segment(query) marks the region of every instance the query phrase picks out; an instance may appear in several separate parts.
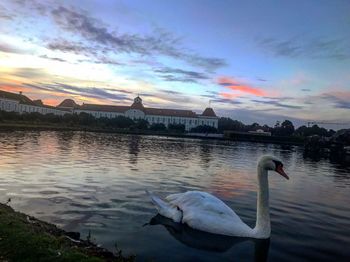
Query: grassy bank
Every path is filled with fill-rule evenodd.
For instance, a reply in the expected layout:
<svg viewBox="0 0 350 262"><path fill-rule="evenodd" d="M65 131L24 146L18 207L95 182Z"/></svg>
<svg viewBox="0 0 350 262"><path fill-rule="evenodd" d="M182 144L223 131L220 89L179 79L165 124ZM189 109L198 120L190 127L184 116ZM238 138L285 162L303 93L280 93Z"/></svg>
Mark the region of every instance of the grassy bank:
<svg viewBox="0 0 350 262"><path fill-rule="evenodd" d="M0 261L84 261L89 262L96 261L133 261L133 257L127 258L123 257L120 253L114 254L105 249L98 247L89 241L79 239L74 240L67 236L69 234L53 225L15 211L10 207L0 203Z"/></svg>

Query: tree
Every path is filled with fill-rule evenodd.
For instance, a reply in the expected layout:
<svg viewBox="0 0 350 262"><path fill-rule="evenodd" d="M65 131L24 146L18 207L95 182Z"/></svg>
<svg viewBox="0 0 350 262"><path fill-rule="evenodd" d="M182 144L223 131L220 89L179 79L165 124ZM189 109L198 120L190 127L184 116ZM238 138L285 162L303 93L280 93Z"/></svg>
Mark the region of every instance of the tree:
<svg viewBox="0 0 350 262"><path fill-rule="evenodd" d="M137 129L145 130L148 129L149 123L148 121L143 119L138 119L140 120L137 120L135 125L133 126Z"/></svg>
<svg viewBox="0 0 350 262"><path fill-rule="evenodd" d="M295 130L294 134L300 136L309 136L316 135L328 137L334 135L336 131L332 130L326 131L328 130L317 125L313 125L312 127L307 127L304 125L302 126Z"/></svg>
<svg viewBox="0 0 350 262"><path fill-rule="evenodd" d="M121 128L130 128L130 127L135 125L135 122L131 119L127 117L123 116L118 116L116 117L111 119L111 125L112 127Z"/></svg>
<svg viewBox="0 0 350 262"><path fill-rule="evenodd" d="M94 125L96 120L95 117L90 114L83 112L82 111L79 115L78 123L81 125L88 126ZM50 115L49 113L48 115Z"/></svg>
<svg viewBox="0 0 350 262"><path fill-rule="evenodd" d="M287 136L291 136L294 133L295 129L293 123L289 120L285 120L281 125L281 127L283 131L283 135Z"/></svg>
<svg viewBox="0 0 350 262"><path fill-rule="evenodd" d="M196 133L217 133L217 129L214 127L206 125L201 125L191 129L191 132Z"/></svg>
<svg viewBox="0 0 350 262"><path fill-rule="evenodd" d="M245 126L242 122L235 120L233 120L230 118L221 117L218 122L218 129L221 133L225 131L225 130L238 131L245 131L246 127Z"/></svg>
<svg viewBox="0 0 350 262"><path fill-rule="evenodd" d="M150 126L150 130L157 131L164 131L166 130L166 126L162 123L154 123Z"/></svg>
<svg viewBox="0 0 350 262"><path fill-rule="evenodd" d="M168 128L170 131L179 132L181 133L185 132L185 125L181 124L170 124L169 123Z"/></svg>
<svg viewBox="0 0 350 262"><path fill-rule="evenodd" d="M283 124L279 124L279 121L277 121L275 126L273 130L273 134L279 136L289 136L293 135L293 134L295 130L293 123L289 120L286 120L281 123Z"/></svg>

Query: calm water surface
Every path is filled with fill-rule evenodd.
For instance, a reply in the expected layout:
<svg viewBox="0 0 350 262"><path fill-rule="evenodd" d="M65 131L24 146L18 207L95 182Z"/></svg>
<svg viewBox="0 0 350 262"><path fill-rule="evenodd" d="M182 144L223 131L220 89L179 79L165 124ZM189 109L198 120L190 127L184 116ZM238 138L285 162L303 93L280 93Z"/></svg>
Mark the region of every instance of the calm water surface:
<svg viewBox="0 0 350 262"><path fill-rule="evenodd" d="M68 230L81 232L83 238L90 232L96 242L112 250L117 246L125 254L136 254L138 261L207 261L350 261L350 169L324 161L314 162L303 158L301 148L271 145L144 136L74 132L13 132L0 134L0 201L5 202L10 196L12 208L56 224ZM159 217L144 192L146 188L162 196L188 190L201 190L209 192L222 199L240 215L243 220L251 226L255 225L256 201L256 161L264 153L274 154L282 159L291 180L286 180L274 173L270 174L270 197L272 232L270 241L256 241L210 235L179 226Z"/></svg>

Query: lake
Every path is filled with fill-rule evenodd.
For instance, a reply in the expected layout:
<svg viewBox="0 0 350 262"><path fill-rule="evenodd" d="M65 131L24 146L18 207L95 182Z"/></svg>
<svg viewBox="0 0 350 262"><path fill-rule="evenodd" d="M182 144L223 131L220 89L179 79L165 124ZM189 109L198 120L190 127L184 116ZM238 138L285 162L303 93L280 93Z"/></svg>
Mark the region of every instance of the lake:
<svg viewBox="0 0 350 262"><path fill-rule="evenodd" d="M55 224L69 231L79 231L84 239L91 231L91 238L97 243L111 250L121 249L125 255L135 254L138 261L234 261L350 261L350 168L331 163L327 160L315 161L303 158L301 147L223 141L79 132L4 132L0 133L0 201L5 202L11 197L10 205L17 210ZM172 193L194 190L206 191L222 199L250 226L255 226L256 204L256 162L262 154L273 154L282 160L290 180L286 180L272 171L269 176L272 233L270 240L257 241L246 239L223 237L203 233L177 224L158 216L146 194L145 188L163 197Z"/></svg>

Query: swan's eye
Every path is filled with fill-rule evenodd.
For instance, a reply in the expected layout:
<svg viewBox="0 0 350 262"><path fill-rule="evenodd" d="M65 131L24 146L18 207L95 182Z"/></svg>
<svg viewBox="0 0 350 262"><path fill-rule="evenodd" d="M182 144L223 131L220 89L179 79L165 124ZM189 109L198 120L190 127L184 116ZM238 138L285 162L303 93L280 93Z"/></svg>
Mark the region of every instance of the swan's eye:
<svg viewBox="0 0 350 262"><path fill-rule="evenodd" d="M274 160L273 161L275 164L275 170L280 169L278 168L283 168L283 166L282 162Z"/></svg>

